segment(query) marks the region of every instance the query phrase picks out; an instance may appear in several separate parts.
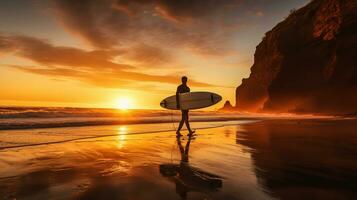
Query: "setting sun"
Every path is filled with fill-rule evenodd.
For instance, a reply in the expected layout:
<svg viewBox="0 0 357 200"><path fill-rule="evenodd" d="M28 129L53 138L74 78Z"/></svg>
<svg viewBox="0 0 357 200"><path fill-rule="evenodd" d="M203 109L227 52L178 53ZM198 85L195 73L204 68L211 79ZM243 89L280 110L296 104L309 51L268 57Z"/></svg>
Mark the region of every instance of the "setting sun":
<svg viewBox="0 0 357 200"><path fill-rule="evenodd" d="M133 108L133 100L131 98L125 97L121 97L117 99L116 104L116 108L121 110L125 110Z"/></svg>

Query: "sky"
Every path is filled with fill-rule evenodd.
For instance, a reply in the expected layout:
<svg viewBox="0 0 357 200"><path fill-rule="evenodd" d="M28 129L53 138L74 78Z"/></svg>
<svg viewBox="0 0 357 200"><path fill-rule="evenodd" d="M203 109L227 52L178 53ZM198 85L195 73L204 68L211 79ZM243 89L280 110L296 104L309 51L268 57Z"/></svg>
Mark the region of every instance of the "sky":
<svg viewBox="0 0 357 200"><path fill-rule="evenodd" d="M127 103L127 107L138 109L160 109L159 102L164 98L174 94L182 76L187 76L191 91L208 91L218 93L223 97L223 101L211 109L220 108L226 99L235 104L235 88L240 85L242 78L248 77L254 60L254 51L266 32L270 30L287 16L292 9L297 9L307 4L309 0L156 0L10 0L0 2L0 106L56 106L117 108Z"/></svg>

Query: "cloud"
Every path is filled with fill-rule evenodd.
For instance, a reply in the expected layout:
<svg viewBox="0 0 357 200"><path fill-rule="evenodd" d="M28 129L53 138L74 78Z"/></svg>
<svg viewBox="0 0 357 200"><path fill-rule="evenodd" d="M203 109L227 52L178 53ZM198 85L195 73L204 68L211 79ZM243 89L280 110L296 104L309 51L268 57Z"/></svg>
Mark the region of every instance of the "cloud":
<svg viewBox="0 0 357 200"><path fill-rule="evenodd" d="M115 6L124 10L128 13L138 13L138 9L144 5L148 7L154 8L153 12L155 12L165 19L172 21L179 22L190 21L208 17L216 16L222 12L220 11L228 11L229 9L239 5L240 0L130 0L132 1L124 0L117 0L114 4Z"/></svg>
<svg viewBox="0 0 357 200"><path fill-rule="evenodd" d="M114 40L110 39L108 35L100 28L101 26L100 22L102 19L97 17L96 13L106 14L102 13L101 9L106 9L101 7L109 1L89 0L78 0L74 1L68 0L56 0L54 1L56 8L55 12L61 23L71 32L81 37L88 42L94 46L98 48L108 48L112 46L116 43Z"/></svg>
<svg viewBox="0 0 357 200"><path fill-rule="evenodd" d="M12 41L7 37L3 35L0 34L0 55L3 54L7 53L8 52L12 52L14 50L14 46Z"/></svg>
<svg viewBox="0 0 357 200"><path fill-rule="evenodd" d="M178 84L180 80L180 76L166 75L151 75L142 73L134 72L130 72L118 70L113 72L95 71L84 71L71 69L67 68L57 67L50 67L28 66L12 65L8 65L8 66L27 72L40 75L57 77L68 78L72 80L77 80L101 87L115 88L130 87L137 87L138 83L153 82L157 82L169 84ZM197 81L191 79L189 82L190 85L197 87L217 87L217 86L210 84Z"/></svg>
<svg viewBox="0 0 357 200"><path fill-rule="evenodd" d="M64 78L71 80L76 80L91 84L92 85L109 88L124 87L128 85L129 81L122 79L122 77L115 76L112 74L107 72L93 71L87 71L68 68L60 67L49 67L31 66L11 65L7 66L26 72L45 76L49 77Z"/></svg>
<svg viewBox="0 0 357 200"><path fill-rule="evenodd" d="M152 67L149 65L153 65L156 67L166 63L170 63L172 61L172 57L171 53L167 50L165 50L155 46L151 46L146 44L138 44L127 50L122 56L133 61L136 63L142 64L146 67Z"/></svg>
<svg viewBox="0 0 357 200"><path fill-rule="evenodd" d="M237 11L241 0L193 0L189 1L183 0L88 0L80 0L76 1L68 0L53 0L54 4L55 16L58 20L67 30L75 35L79 36L94 47L99 49L126 48L143 44L159 48L168 49L182 49L196 54L223 55L227 52L231 51L229 40L232 36L235 29L227 29L224 27L238 27L236 19Z"/></svg>
<svg viewBox="0 0 357 200"><path fill-rule="evenodd" d="M262 11L258 11L254 14L256 14L256 16L260 17L264 16L264 13Z"/></svg>
<svg viewBox="0 0 357 200"><path fill-rule="evenodd" d="M55 46L51 44L47 41L36 38L24 36L9 36L0 35L0 44L7 44L0 46L0 51L9 52L13 51L16 55L21 57L26 58L43 65L58 65L75 67L88 68L86 69L92 68L96 69L100 68L104 70L113 69L130 69L134 67L128 65L115 63L111 61L114 57L120 53L119 51L109 50L100 50L88 51L81 49L69 47L59 46Z"/></svg>
<svg viewBox="0 0 357 200"><path fill-rule="evenodd" d="M54 46L47 41L36 38L22 36L0 35L0 52L7 52L30 60L38 64L38 66L28 66L8 65L11 67L27 72L46 76L63 77L82 81L102 87L121 87L125 86L130 82L157 82L169 84L177 84L179 81L179 76L171 75L161 75L147 74L138 68L134 66L118 63L111 61L116 56L124 52L118 51L101 51L97 50L93 51L87 51L77 48L58 46ZM191 79L190 84L197 87L214 87L215 85L192 80Z"/></svg>

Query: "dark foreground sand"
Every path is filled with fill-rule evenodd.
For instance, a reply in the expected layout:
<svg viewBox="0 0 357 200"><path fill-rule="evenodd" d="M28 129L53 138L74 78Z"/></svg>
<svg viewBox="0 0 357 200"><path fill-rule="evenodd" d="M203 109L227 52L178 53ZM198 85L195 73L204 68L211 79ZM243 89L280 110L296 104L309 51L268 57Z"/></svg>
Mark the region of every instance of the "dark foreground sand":
<svg viewBox="0 0 357 200"><path fill-rule="evenodd" d="M0 131L0 138L2 145L0 152L0 199L186 199L334 199L357 199L357 121L353 120L267 120L258 122L197 130L197 136L190 138L186 136L177 140L173 131L152 133L147 133L151 130L161 130L153 125L140 125L74 128L16 131ZM136 129L146 129L146 134L129 134ZM18 144L42 144L13 148L3 148L11 146L22 146ZM108 134L108 137L91 137L95 136ZM65 138L56 143L59 137ZM36 142L27 142L32 139Z"/></svg>

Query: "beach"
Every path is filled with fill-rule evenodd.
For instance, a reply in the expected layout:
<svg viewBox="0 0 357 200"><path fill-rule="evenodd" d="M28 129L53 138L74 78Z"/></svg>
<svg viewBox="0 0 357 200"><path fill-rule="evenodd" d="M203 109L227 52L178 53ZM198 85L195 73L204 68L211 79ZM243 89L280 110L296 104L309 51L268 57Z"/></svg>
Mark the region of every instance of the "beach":
<svg viewBox="0 0 357 200"><path fill-rule="evenodd" d="M323 119L269 119L259 120L244 120L209 122L193 122L192 127L196 128L196 135L192 137L184 136L176 139L173 123L164 123L92 126L10 130L0 130L1 149L0 154L0 199L355 199L357 195L356 189L357 181L357 137L355 133L357 125L355 120Z"/></svg>
<svg viewBox="0 0 357 200"><path fill-rule="evenodd" d="M357 0L293 0L287 1L199 0L115 0L97 1L45 0L0 1L0 200L233 200L357 200Z"/></svg>

